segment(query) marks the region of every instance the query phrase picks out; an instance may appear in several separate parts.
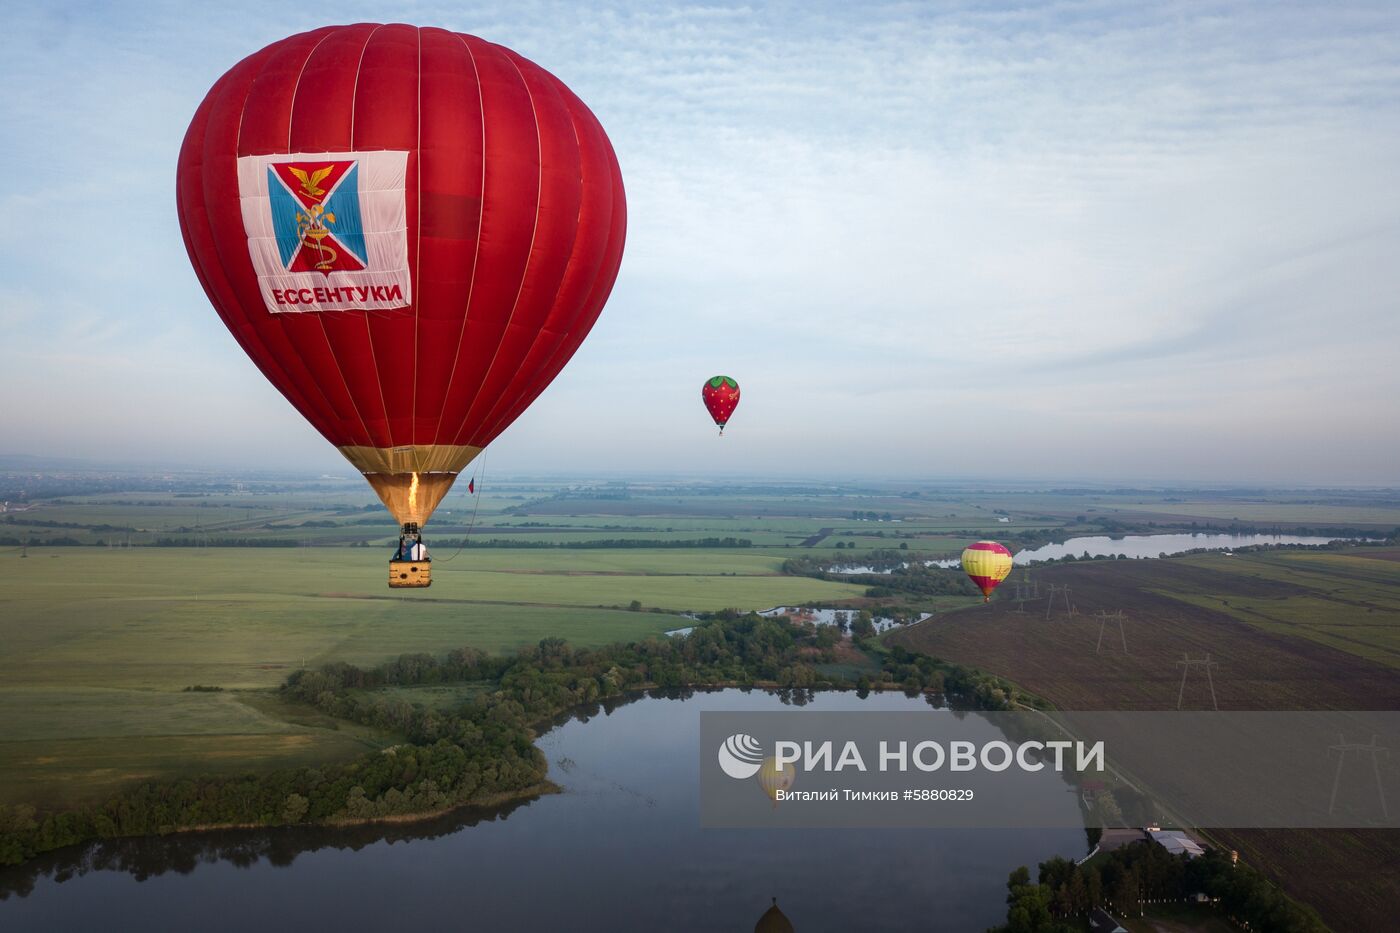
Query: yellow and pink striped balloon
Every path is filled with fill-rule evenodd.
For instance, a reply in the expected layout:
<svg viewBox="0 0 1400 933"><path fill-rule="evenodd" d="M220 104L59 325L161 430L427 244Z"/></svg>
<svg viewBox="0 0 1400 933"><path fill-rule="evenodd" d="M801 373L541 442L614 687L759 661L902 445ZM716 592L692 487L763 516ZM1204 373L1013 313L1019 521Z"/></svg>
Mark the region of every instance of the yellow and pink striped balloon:
<svg viewBox="0 0 1400 933"><path fill-rule="evenodd" d="M795 778L796 772L793 766L787 763L780 764L774 756L765 758L757 774L758 780L766 795L772 799L776 808L780 791L785 791L791 788Z"/></svg>
<svg viewBox="0 0 1400 933"><path fill-rule="evenodd" d="M989 602L991 593L1008 575L1012 569L1013 559L1011 553L1005 546L993 541L980 541L967 547L960 556L963 569L984 595L984 602Z"/></svg>

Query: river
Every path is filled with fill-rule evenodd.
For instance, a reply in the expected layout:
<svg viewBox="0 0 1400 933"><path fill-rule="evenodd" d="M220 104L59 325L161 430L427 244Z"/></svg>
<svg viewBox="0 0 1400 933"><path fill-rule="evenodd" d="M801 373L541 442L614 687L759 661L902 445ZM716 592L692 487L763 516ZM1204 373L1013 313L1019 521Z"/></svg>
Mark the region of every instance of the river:
<svg viewBox="0 0 1400 933"><path fill-rule="evenodd" d="M1014 555L1014 564L1018 566L1070 556L1081 557L1086 553L1095 558L1124 556L1128 558L1145 559L1176 555L1195 550L1229 551L1244 547L1289 545L1320 546L1339 539L1332 537L1268 534L1180 533L1176 534L1130 535L1115 537L1104 535L1074 537L1061 542L1023 550ZM891 573L892 566L836 565L829 568L836 573ZM954 568L960 566L960 558L924 562L931 567Z"/></svg>
<svg viewBox="0 0 1400 933"><path fill-rule="evenodd" d="M701 830L699 824L697 753L701 710L784 710L783 696L759 691L722 690L679 697L653 696L569 715L538 741L563 792L491 811L463 811L425 823L207 833L116 841L51 855L21 868L0 870L0 930L146 929L187 930L422 928L748 931L774 898L799 932L840 929L980 930L1004 921L1007 874L1018 865L1084 854L1086 838L1081 830ZM931 710L922 696L798 693L806 708L824 710ZM1046 791L1076 806L1057 778L1046 771Z"/></svg>

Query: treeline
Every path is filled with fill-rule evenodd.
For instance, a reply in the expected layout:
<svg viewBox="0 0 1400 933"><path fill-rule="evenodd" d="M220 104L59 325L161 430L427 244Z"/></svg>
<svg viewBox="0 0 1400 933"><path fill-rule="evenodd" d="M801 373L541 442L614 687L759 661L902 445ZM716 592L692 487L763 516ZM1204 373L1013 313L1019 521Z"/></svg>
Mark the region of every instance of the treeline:
<svg viewBox="0 0 1400 933"><path fill-rule="evenodd" d="M1210 523L1200 523L1193 521L1189 523L1176 523L1169 526L1157 526L1149 522L1154 532L1179 531L1242 534L1292 535L1340 538L1367 538L1393 541L1400 538L1400 527L1387 531L1371 526L1365 527L1338 525L1311 526L1296 524L1280 524L1260 525L1244 522L1235 522L1226 524Z"/></svg>
<svg viewBox="0 0 1400 933"><path fill-rule="evenodd" d="M201 536L188 538L172 538L166 537L158 538L152 543L144 546L165 548L172 547L186 548L191 547L210 547L233 548L255 547L270 548L288 548L301 546L302 540L279 538L205 538Z"/></svg>
<svg viewBox="0 0 1400 933"><path fill-rule="evenodd" d="M857 546L856 541L837 541L834 548L838 550L849 549L854 550ZM863 537L871 536L883 538L887 536L884 531L878 531L867 535L863 535ZM908 541L900 542L899 549L908 551ZM916 538L918 535L908 534L894 535L896 537Z"/></svg>
<svg viewBox="0 0 1400 933"><path fill-rule="evenodd" d="M2 520L4 524L33 527L73 529L108 532L117 531L125 532L134 531L132 527L107 524L89 524L39 519L24 519L11 515L5 515Z"/></svg>
<svg viewBox="0 0 1400 933"><path fill-rule="evenodd" d="M1339 551L1368 546L1357 542L1338 539L1324 544L1270 543L1240 546L1232 548L1233 554L1264 554L1281 551ZM1061 557L1039 559L1035 562L1036 566L1095 561L1135 560L1124 553L1094 555L1086 550L1081 555L1067 554ZM1221 548L1202 547L1168 553L1159 551L1158 558L1178 558L1221 553ZM1382 539L1381 543L1393 543L1394 539Z"/></svg>
<svg viewBox="0 0 1400 933"><path fill-rule="evenodd" d="M925 559L917 554L909 553L906 542L896 549L880 548L869 550L861 555L838 556L834 559L821 558L810 556L788 559L783 566L784 573L809 576L829 575L820 578L838 580L849 580L858 575L832 570L836 567L850 566L856 561L881 575L903 567L910 561L920 561ZM841 549L845 542L837 542L837 549Z"/></svg>
<svg viewBox="0 0 1400 933"><path fill-rule="evenodd" d="M123 836L161 834L199 827L311 823L433 811L529 786L543 775L545 764L533 747L527 756L512 748L489 760L445 741L429 747L399 746L365 757L350 765L275 771L267 774L145 783L117 794L100 806L42 813L29 806L0 806L0 864L17 864L38 853L91 840Z"/></svg>
<svg viewBox="0 0 1400 933"><path fill-rule="evenodd" d="M887 597L905 594L914 594L926 596L951 595L977 597L980 593L960 569L947 569L916 562L895 569L887 576L876 576L859 581L869 585L866 595L872 597Z"/></svg>
<svg viewBox="0 0 1400 933"><path fill-rule="evenodd" d="M405 814L423 815L459 805L533 792L545 778L547 765L533 743L535 726L578 706L652 687L756 686L873 688L879 685L946 692L984 708L1003 709L1024 700L1005 680L896 648L884 657L881 670L856 681L819 670L818 665L837 659L830 628L793 624L787 619L723 612L697 624L691 635L579 650L554 637L512 656L488 656L467 647L440 657L415 653L367 670L344 663L291 674L282 689L283 696L335 716L402 734L409 742L342 764L244 775L145 782L112 795L102 804L74 809L41 811L29 806L0 806L0 864L16 864L38 853L91 840L227 825L261 826L342 822ZM436 709L384 692L380 688L462 683L466 696L455 705Z"/></svg>
<svg viewBox="0 0 1400 933"><path fill-rule="evenodd" d="M287 548L303 546L305 539L269 538L217 538L192 535L184 538L161 537L149 542L135 542L120 537L112 539L111 544L137 548L155 547L164 548L217 547L224 548L260 547ZM30 537L23 539L17 537L0 535L0 546L18 547L106 547L109 543L107 539L101 538L85 541L68 536L45 538Z"/></svg>
<svg viewBox="0 0 1400 933"><path fill-rule="evenodd" d="M892 646L882 660L882 668L877 676L886 683L898 685L907 692L927 690L957 698L977 708L987 710L1007 710L1026 707L1045 708L1044 700L1023 692L1010 682L978 670L910 651L900 646ZM874 685L867 675L861 675L857 681L858 689Z"/></svg>
<svg viewBox="0 0 1400 933"><path fill-rule="evenodd" d="M1078 522L1095 525L1111 537L1129 534L1206 533L1240 535L1290 535L1341 538L1366 538L1393 541L1400 538L1400 526L1389 531L1372 526L1325 525L1311 526L1292 523L1276 523L1262 524L1238 520L1205 522L1195 521L1144 521L1132 522L1103 518L1091 518L1077 515ZM1063 533L1045 543L1059 543L1067 538ZM1071 537L1087 533L1080 531Z"/></svg>
<svg viewBox="0 0 1400 933"><path fill-rule="evenodd" d="M1170 854L1162 846L1143 840L1115 850L1098 864L1079 865L1060 857L1039 864L1038 884L1031 884L1028 868L1021 866L1008 879L1008 923L994 933L1077 933L1085 928L1085 920L1094 908L1102 908L1121 917L1140 916L1146 904L1166 902L1187 902L1203 894L1217 909L1247 928L1275 933L1325 933L1327 928L1313 910L1292 900L1245 864L1233 864L1226 854L1213 849L1195 858Z"/></svg>
<svg viewBox="0 0 1400 933"><path fill-rule="evenodd" d="M729 537L708 537L700 539L679 540L639 539L596 539L572 541L541 541L502 539L440 539L433 544L437 549L452 548L563 549L660 549L747 548L752 546L752 539Z"/></svg>
<svg viewBox="0 0 1400 933"><path fill-rule="evenodd" d="M829 568L841 564L809 557L796 558L785 561L782 568L784 573L866 586L865 596L872 598L892 598L912 596L933 596L950 595L974 597L981 595L961 571L926 565L918 558L909 563L909 554L896 550L876 550L868 553L862 558L851 558L864 560L867 566L878 569L891 568L886 573L836 573Z"/></svg>
<svg viewBox="0 0 1400 933"><path fill-rule="evenodd" d="M468 807L449 811L438 817L391 822L380 820L324 826L301 825L294 834L277 827L264 827L233 832L182 833L159 837L120 837L45 853L15 868L0 871L0 912L7 897L27 897L46 879L61 883L69 878L95 871L126 874L141 882L172 873L185 875L196 865L226 862L243 867L264 859L272 866L287 866L304 853L357 851L370 844L440 839L485 822L496 822L529 802L521 798L486 807Z"/></svg>
<svg viewBox="0 0 1400 933"><path fill-rule="evenodd" d="M562 490L540 501L585 500L602 500L615 501L628 500L632 498L630 491L624 487L609 486L607 487L591 487Z"/></svg>

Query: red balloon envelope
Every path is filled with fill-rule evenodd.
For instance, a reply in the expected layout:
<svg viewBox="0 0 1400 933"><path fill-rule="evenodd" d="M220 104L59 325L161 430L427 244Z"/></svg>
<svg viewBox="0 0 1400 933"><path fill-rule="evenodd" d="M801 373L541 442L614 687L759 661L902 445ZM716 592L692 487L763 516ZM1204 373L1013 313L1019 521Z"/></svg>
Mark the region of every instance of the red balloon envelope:
<svg viewBox="0 0 1400 933"><path fill-rule="evenodd" d="M741 393L737 381L725 375L718 375L706 381L702 386L702 400L715 423L719 426L721 435L739 402Z"/></svg>
<svg viewBox="0 0 1400 933"><path fill-rule="evenodd" d="M266 377L370 482L400 523L424 523L460 471L524 411L569 360L593 325L616 279L625 237L625 199L616 156L596 117L560 80L511 50L470 35L404 25L360 24L320 28L275 43L236 64L208 93L188 129L179 157L177 200L186 247L206 293L231 332Z"/></svg>

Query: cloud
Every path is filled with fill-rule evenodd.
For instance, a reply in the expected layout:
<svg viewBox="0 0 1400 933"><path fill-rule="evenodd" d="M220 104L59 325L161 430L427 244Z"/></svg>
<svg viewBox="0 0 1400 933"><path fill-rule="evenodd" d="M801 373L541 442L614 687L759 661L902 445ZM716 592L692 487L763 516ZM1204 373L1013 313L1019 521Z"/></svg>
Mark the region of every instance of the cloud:
<svg viewBox="0 0 1400 933"><path fill-rule="evenodd" d="M796 463L872 471L964 475L987 461L1053 474L1394 482L1400 439L1376 436L1375 423L1397 420L1400 191L1389 178L1400 156L1400 15L1392 3L1128 6L1093 2L968 4L574 4L346 6L336 16L438 23L505 43L557 73L598 113L619 152L629 195L629 247L612 302L569 370L497 444L507 467L538 468L569 452L567 467L677 469L716 453L696 398L700 380L720 370L739 376L746 392L723 463L735 472L790 471ZM23 10L3 39L0 79L25 91L0 101L0 120L17 131L0 184L0 270L10 291L0 301L11 378L33 380L62 359L68 384L125 419L144 383L98 389L94 357L67 349L77 334L143 371L171 353L199 372L228 374L192 391L216 409L232 397L264 398L258 421L304 452L322 443L267 391L220 328L188 271L172 208L174 149L204 88L243 54L313 21L269 3L248 8L124 5L105 13ZM17 444L80 443L89 427L75 416L5 431ZM193 409L168 422L171 447L210 433ZM618 400L608 425L590 424L585 395L603 386ZM99 248L78 247L73 225L112 232ZM1361 396L1370 417L1352 417Z"/></svg>

